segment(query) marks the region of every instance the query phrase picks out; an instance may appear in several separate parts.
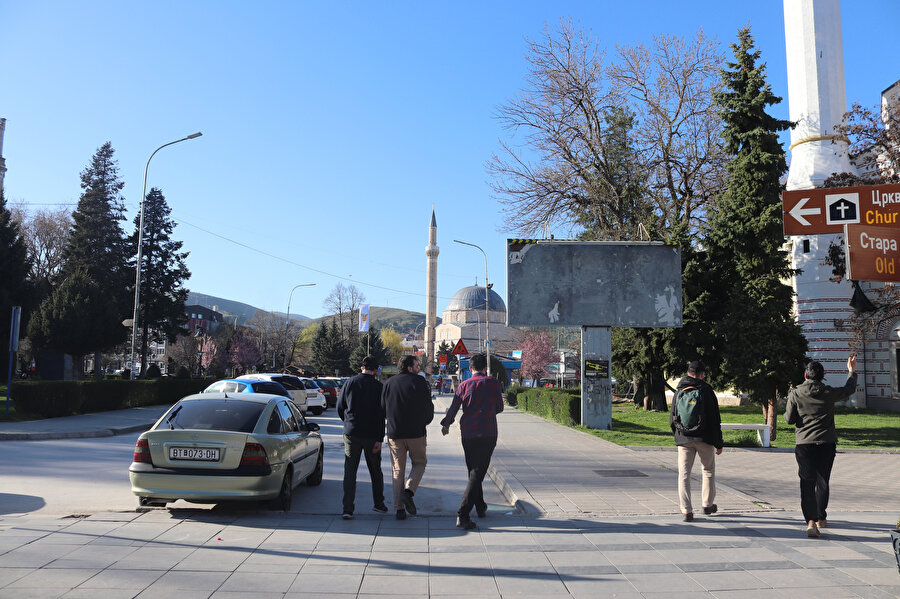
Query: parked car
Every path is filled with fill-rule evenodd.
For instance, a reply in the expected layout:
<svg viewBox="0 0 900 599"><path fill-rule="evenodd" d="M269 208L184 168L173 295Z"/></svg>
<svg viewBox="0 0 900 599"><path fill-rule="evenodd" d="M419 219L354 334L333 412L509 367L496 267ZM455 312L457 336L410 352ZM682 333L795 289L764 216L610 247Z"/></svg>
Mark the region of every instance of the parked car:
<svg viewBox="0 0 900 599"><path fill-rule="evenodd" d="M321 388L312 378L304 377L297 377L301 381L307 392L307 401L310 407L309 409L314 415L318 415L327 409L328 405L326 397Z"/></svg>
<svg viewBox="0 0 900 599"><path fill-rule="evenodd" d="M280 383L274 381L264 380L254 380L248 379L244 380L226 379L213 383L201 392L204 393L264 393L281 396L293 399L288 390Z"/></svg>
<svg viewBox="0 0 900 599"><path fill-rule="evenodd" d="M338 379L330 378L316 378L314 380L320 388L326 399L328 407L335 407L336 405L341 386Z"/></svg>
<svg viewBox="0 0 900 599"><path fill-rule="evenodd" d="M237 377L237 380L267 380L277 382L284 386L290 394L296 406L302 411L309 411L316 416L320 414L328 407L324 395L316 388L311 388L299 377L290 374L278 373L256 373Z"/></svg>
<svg viewBox="0 0 900 599"><path fill-rule="evenodd" d="M290 511L294 488L303 481L310 485L318 485L322 481L324 448L318 424L307 421L291 400L279 395L244 393L229 396L225 393L201 393L185 397L171 407L152 427L138 438L129 472L132 489L142 506L162 506L180 499L196 503L216 503L235 500L270 501L272 507Z"/></svg>

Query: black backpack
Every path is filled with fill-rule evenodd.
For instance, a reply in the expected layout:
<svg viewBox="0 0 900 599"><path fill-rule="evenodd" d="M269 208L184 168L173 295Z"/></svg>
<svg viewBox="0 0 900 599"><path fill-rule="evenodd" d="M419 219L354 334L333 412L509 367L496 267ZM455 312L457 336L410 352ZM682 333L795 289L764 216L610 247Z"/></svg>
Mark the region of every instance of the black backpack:
<svg viewBox="0 0 900 599"><path fill-rule="evenodd" d="M704 424L703 418L705 410L703 395L699 387L689 386L679 389L673 401L674 402L675 424L677 429L684 433L690 434L699 432L702 428Z"/></svg>

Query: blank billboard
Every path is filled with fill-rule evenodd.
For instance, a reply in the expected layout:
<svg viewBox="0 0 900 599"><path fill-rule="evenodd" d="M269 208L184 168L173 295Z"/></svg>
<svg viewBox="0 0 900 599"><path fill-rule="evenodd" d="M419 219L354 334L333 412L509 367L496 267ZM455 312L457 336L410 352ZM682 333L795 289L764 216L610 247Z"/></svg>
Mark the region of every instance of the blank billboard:
<svg viewBox="0 0 900 599"><path fill-rule="evenodd" d="M592 242L510 239L507 243L507 324L513 326L681 327L682 321L681 263L679 247L658 242Z"/></svg>

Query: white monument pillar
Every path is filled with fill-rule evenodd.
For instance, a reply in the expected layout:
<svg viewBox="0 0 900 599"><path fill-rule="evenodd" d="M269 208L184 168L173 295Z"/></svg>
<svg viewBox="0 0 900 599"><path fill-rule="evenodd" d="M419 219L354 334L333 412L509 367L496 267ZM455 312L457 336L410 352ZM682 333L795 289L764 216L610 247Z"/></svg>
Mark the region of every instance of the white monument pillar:
<svg viewBox="0 0 900 599"><path fill-rule="evenodd" d="M791 132L791 158L787 184L787 190L819 188L831 174L856 171L849 160L847 139L837 136L833 127L841 122L846 106L840 6L839 0L783 0L788 83L789 118L798 124ZM823 364L830 384L843 384L850 338L847 322L852 313L849 303L853 288L846 279L840 283L831 282L832 266L823 264L830 243L840 239L838 235L791 236L792 267L803 271L793 279L797 316L810 346L809 355Z"/></svg>
<svg viewBox="0 0 900 599"><path fill-rule="evenodd" d="M435 214L433 209L429 229L429 240L426 248L427 266L427 275L426 286L427 290L426 313L426 320L424 328L425 352L425 358L423 369L430 374L431 361L435 359L435 338L436 316L437 286L437 260L439 253L436 238L436 232L437 228Z"/></svg>

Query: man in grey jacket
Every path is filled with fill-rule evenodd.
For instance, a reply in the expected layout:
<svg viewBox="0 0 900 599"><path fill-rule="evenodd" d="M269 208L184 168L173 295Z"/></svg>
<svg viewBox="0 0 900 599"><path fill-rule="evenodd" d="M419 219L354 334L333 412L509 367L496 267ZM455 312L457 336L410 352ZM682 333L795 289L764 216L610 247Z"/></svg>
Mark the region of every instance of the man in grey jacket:
<svg viewBox="0 0 900 599"><path fill-rule="evenodd" d="M805 382L790 392L785 411L786 423L796 425L796 438L795 457L799 468L801 507L807 526L807 536L813 538L820 537L819 528L827 526L826 514L830 491L829 480L836 452L837 436L834 419L835 403L849 398L856 390L857 375L855 371L856 357L852 354L846 363L849 373L846 384L842 387L830 387L822 382L825 375L822 364L812 360L805 369Z"/></svg>

